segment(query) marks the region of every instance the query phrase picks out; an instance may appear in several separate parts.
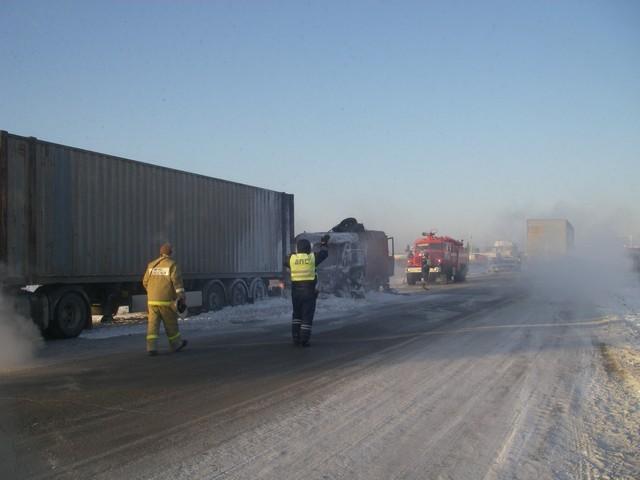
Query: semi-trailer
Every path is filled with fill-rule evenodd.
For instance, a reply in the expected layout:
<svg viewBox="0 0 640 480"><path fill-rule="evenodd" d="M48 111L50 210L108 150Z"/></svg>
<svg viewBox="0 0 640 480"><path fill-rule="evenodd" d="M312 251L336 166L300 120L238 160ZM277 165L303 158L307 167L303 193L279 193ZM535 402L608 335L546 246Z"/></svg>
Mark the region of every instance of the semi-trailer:
<svg viewBox="0 0 640 480"><path fill-rule="evenodd" d="M573 227L569 221L565 219L528 219L526 223L527 227L527 232L526 255L528 259L540 258L564 256L570 253L574 245L574 231Z"/></svg>
<svg viewBox="0 0 640 480"><path fill-rule="evenodd" d="M130 305L144 293L140 280L148 262L158 256L158 247L167 240L173 244L176 258L182 269L189 304L211 310L259 299L267 295L269 286L284 281L283 260L289 252L294 236L294 200L293 195L49 142L0 131L0 262L2 291L20 300L42 331L54 337L73 337L92 325L92 312L110 316L122 305Z"/></svg>

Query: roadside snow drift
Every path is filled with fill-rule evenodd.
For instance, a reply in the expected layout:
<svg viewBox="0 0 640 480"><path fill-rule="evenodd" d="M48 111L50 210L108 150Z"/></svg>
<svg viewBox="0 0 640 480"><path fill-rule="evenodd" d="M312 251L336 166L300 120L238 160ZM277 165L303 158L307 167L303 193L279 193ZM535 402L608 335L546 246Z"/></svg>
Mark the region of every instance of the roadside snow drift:
<svg viewBox="0 0 640 480"><path fill-rule="evenodd" d="M226 333L254 327L259 328L275 324L285 324L291 321L291 300L279 297L267 299L258 303L234 307L226 307L220 311L204 313L180 320L180 329L184 334ZM383 293L369 293L366 299L360 299L340 298L332 296L318 299L316 315L315 319L320 320L350 312L357 312L372 306L402 301L406 301L406 296ZM96 323L92 330L86 330L81 334L80 338L93 340L123 336L143 334L146 330L145 316L138 314L133 314L125 317L124 325L122 320L113 325Z"/></svg>

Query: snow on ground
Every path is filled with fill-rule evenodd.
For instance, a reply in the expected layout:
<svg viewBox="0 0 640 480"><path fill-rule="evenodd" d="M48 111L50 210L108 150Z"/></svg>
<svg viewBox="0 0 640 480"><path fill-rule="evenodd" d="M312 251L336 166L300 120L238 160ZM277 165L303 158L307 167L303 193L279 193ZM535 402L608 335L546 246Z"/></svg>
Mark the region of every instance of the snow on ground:
<svg viewBox="0 0 640 480"><path fill-rule="evenodd" d="M640 332L640 284L633 286L629 286L621 290L615 295L618 302L618 314L631 326L638 332Z"/></svg>
<svg viewBox="0 0 640 480"><path fill-rule="evenodd" d="M640 282L633 281L613 289L604 301L600 302L600 309L612 323L622 321L619 331L621 332L617 337L612 334L600 347L607 371L623 382L631 393L636 395L636 399L640 400Z"/></svg>
<svg viewBox="0 0 640 480"><path fill-rule="evenodd" d="M193 335L197 333L205 334L210 333L228 333L249 327L263 327L276 324L285 324L291 321L291 301L287 297L270 298L258 303L234 307L226 307L219 311L203 313L180 320L180 328L183 333ZM407 300L406 296L387 293L369 293L365 299L340 298L332 296L318 299L316 315L315 320L321 320L352 312L357 313L372 307ZM95 321L93 329L84 331L79 337L84 339L95 340L123 336L142 334L146 332L146 314L129 314L118 318L113 324L102 324Z"/></svg>
<svg viewBox="0 0 640 480"><path fill-rule="evenodd" d="M610 289L606 291L597 299L601 312L605 315L609 316L613 321L623 320L630 329L630 333L626 337L629 342L640 348L640 281L635 277L624 278L624 281L617 285L612 285Z"/></svg>

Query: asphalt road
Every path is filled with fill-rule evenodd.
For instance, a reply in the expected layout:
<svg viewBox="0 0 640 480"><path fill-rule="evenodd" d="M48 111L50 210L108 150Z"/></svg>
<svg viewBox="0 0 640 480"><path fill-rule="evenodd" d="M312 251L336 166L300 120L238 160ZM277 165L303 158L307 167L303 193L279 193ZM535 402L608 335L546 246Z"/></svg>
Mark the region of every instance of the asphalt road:
<svg viewBox="0 0 640 480"><path fill-rule="evenodd" d="M274 326L241 334L195 338L183 353L147 358L142 352L142 337L70 344L68 355L59 341L49 347L63 357L51 365L2 375L0 401L2 478L128 478L322 479L329 478L390 479L595 478L600 474L616 478L634 478L640 471L633 432L625 437L625 428L638 428L626 416L624 396L610 393L619 386L602 365L601 342L615 335L615 326L589 300L548 296L513 276L495 276L421 293L418 288L405 302L375 307L359 314L317 323L310 348L296 348L290 344L288 326ZM623 430L620 435L608 432L617 425Z"/></svg>

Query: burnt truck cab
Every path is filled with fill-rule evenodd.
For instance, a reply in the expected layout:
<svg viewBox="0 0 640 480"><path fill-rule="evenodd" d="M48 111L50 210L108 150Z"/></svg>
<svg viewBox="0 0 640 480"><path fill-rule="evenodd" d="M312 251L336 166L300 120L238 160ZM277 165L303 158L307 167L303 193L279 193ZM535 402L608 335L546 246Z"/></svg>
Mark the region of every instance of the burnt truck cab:
<svg viewBox="0 0 640 480"><path fill-rule="evenodd" d="M469 256L463 242L447 236L437 236L433 233L423 233L423 237L416 239L407 259L406 280L409 285L414 285L419 281L438 281L444 283L465 281L468 269L468 263Z"/></svg>
<svg viewBox="0 0 640 480"><path fill-rule="evenodd" d="M318 266L318 288L320 292L334 294L338 296L360 298L364 297L366 291L389 290L389 279L394 273L393 238L380 231L366 231L357 232L306 232L298 235L295 240L306 239L310 241L314 251L318 251L321 237L327 233L331 236L328 245L329 257Z"/></svg>

